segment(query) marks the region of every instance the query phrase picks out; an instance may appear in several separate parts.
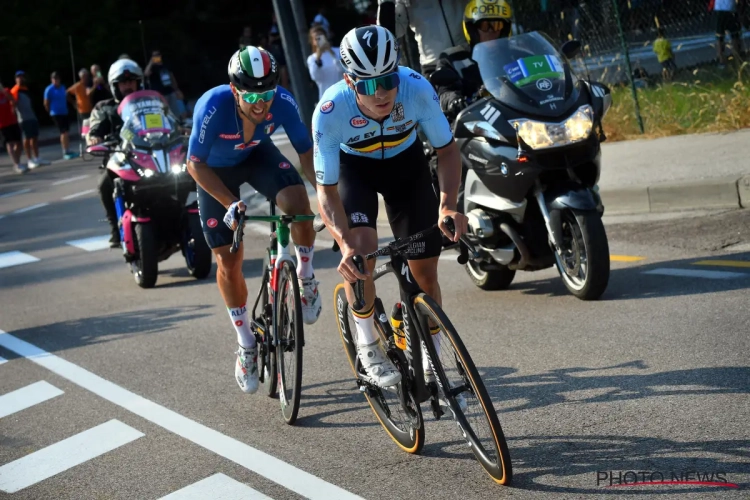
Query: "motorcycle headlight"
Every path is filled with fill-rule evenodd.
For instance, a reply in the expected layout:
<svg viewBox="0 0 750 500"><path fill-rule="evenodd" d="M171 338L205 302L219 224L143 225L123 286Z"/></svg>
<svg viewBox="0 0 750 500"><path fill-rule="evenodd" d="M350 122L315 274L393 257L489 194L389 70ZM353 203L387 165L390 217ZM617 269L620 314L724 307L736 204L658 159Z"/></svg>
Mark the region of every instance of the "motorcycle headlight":
<svg viewBox="0 0 750 500"><path fill-rule="evenodd" d="M593 128L593 108L589 105L583 105L574 114L562 122L556 123L541 122L527 119L509 120L512 126L517 129L520 138L534 150L562 146L582 141L588 138Z"/></svg>
<svg viewBox="0 0 750 500"><path fill-rule="evenodd" d="M182 172L182 168L180 165L176 164L175 164L171 166L171 170L173 174L178 174Z"/></svg>

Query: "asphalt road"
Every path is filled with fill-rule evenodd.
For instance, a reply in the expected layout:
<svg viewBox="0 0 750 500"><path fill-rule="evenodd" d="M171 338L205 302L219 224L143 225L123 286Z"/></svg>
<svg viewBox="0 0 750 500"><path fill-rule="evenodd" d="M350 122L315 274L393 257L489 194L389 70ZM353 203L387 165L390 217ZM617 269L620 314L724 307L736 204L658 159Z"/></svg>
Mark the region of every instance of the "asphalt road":
<svg viewBox="0 0 750 500"><path fill-rule="evenodd" d="M519 274L510 291L486 293L474 287L462 268L449 257L439 263L445 308L473 356L497 408L510 448L515 476L513 487L496 486L481 469L451 421L435 422L426 410L426 444L422 456L409 456L397 448L387 436L356 389L336 331L331 301L339 255L330 251L330 236L320 235L314 263L325 301L320 321L306 329L302 406L296 427L282 422L277 400L240 393L233 376L235 337L212 276L201 283L189 277L179 254L162 263L156 289L137 288L118 251L83 249L68 243L107 235L95 189L97 172L93 162L72 161L52 165L23 176L9 174L0 177L0 266L23 257L34 261L0 269L0 344L0 498L157 499L175 493L171 498L356 498L380 499L457 498L579 498L597 494L658 494L670 498L746 498L750 480L750 367L748 363L750 320L750 224L747 212L696 213L689 216L609 217L606 221L613 261L609 287L601 301L586 304L569 295L553 270ZM688 474L689 481L712 473L740 486L662 485L630 488L608 487L608 478L627 471ZM251 293L257 288L265 235L247 231L244 268ZM377 289L388 305L396 298L393 279ZM87 240L94 247L104 239Z"/></svg>

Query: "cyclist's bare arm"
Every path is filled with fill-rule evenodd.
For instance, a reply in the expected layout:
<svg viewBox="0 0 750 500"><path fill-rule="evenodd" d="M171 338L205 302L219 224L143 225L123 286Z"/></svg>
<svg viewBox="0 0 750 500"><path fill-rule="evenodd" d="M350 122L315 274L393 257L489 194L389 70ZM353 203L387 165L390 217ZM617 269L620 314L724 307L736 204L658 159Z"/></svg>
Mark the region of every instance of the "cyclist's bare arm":
<svg viewBox="0 0 750 500"><path fill-rule="evenodd" d="M228 209L231 204L237 200L237 199L207 164L199 162L194 162L188 159L187 166L188 171L198 185ZM240 210L244 209L244 203L240 202Z"/></svg>
<svg viewBox="0 0 750 500"><path fill-rule="evenodd" d="M313 155L313 148L310 148L307 152L299 154L299 157L302 170L305 177L311 184L314 188L316 185L316 181L314 168Z"/></svg>
<svg viewBox="0 0 750 500"><path fill-rule="evenodd" d="M339 195L337 185L317 185L317 194L320 213L329 231L337 241L341 250L342 256L342 263L339 269L345 279L351 283L359 279L366 280L367 276L360 273L354 264L351 258L356 254L357 250L350 245L351 239L351 232L348 226L348 219L342 202Z"/></svg>

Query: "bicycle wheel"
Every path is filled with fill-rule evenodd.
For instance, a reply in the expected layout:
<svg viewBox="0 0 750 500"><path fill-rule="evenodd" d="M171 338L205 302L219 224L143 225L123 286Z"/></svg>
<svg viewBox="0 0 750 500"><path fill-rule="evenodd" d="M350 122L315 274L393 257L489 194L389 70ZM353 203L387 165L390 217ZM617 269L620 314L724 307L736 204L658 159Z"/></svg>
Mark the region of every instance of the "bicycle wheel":
<svg viewBox="0 0 750 500"><path fill-rule="evenodd" d="M265 321L265 329L262 340L259 347L259 367L260 373L263 378L263 384L266 395L274 399L277 395L277 361L273 348L272 350L274 335L274 319L272 313L267 314L271 308L269 300L271 277L272 269L269 270L270 262L270 254L267 248L263 263L262 276L266 276L265 281L266 285L262 291L261 304L261 313Z"/></svg>
<svg viewBox="0 0 750 500"><path fill-rule="evenodd" d="M410 393L404 384L405 379L395 387L395 393L388 390L374 389L363 392L374 414L391 439L403 450L408 453L417 454L421 453L425 438L421 408L414 401ZM356 330L352 330L353 319L349 319L351 313L346 296L344 284L338 284L334 291L334 307L337 312L338 328L344 349L353 372L356 376L355 362L357 358L356 349ZM394 351L398 348L392 347L387 352L404 376L407 372L405 355ZM405 408L401 401L402 397L407 403ZM377 317L384 311L376 311ZM383 345L388 346L390 342Z"/></svg>
<svg viewBox="0 0 750 500"><path fill-rule="evenodd" d="M276 334L279 339L279 344L276 349L278 372L278 386L279 396L283 416L287 424L293 425L297 418L300 402L303 360L302 351L304 342L303 338L304 334L300 299L299 284L294 264L288 261L283 261L278 278L278 297L276 329Z"/></svg>
<svg viewBox="0 0 750 500"><path fill-rule="evenodd" d="M433 341L424 342L431 364L441 391L447 401L462 434L469 444L476 458L497 484L509 485L512 479L512 469L509 451L497 414L484 385L468 352L453 326L438 304L428 295L421 293L414 300L413 306L418 315L423 315L434 324L440 327L440 335L439 352Z"/></svg>

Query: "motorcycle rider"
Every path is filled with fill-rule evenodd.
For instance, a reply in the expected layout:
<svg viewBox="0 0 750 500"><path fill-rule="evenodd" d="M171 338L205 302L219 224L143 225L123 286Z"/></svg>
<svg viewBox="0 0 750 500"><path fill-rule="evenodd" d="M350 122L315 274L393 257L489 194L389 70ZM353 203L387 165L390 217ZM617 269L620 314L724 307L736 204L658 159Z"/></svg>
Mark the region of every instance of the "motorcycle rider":
<svg viewBox="0 0 750 500"><path fill-rule="evenodd" d="M440 54L435 73L430 78L439 96L441 107L451 122L455 119L459 112L467 106L467 98L472 96L482 85L482 80L477 62L471 59L473 49L476 44L510 36L512 22L511 18L512 14L509 4L504 0L469 0L464 12L463 26L466 43L451 48Z"/></svg>
<svg viewBox="0 0 750 500"><path fill-rule="evenodd" d="M137 63L129 59L120 59L110 66L108 74L108 81L113 98L108 99L98 102L92 111L90 119L90 127L87 137L88 146L98 144L105 140L108 136L118 134L123 122L117 111L119 103L126 96L143 88L143 72ZM108 169L104 169L98 184L101 201L105 209L108 222L111 228L110 248L120 247L121 241L113 195L114 189L114 180Z"/></svg>

